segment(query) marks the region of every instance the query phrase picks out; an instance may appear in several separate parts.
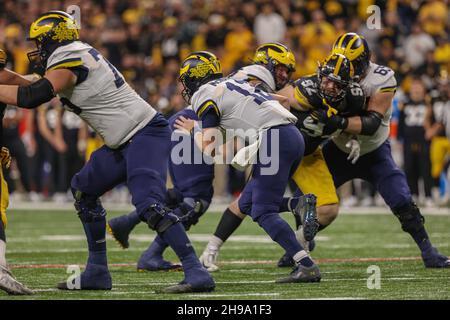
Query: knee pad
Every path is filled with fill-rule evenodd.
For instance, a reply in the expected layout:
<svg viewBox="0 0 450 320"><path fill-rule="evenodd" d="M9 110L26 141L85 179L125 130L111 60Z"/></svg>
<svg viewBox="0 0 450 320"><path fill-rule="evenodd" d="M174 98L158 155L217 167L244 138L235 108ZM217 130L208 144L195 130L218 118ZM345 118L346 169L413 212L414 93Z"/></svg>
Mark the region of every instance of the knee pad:
<svg viewBox="0 0 450 320"><path fill-rule="evenodd" d="M82 222L91 222L100 221L105 218L106 212L101 203L100 199L96 196L91 195L81 192L83 191L77 190L72 188L72 193L74 197L75 201L74 205L79 217Z"/></svg>
<svg viewBox="0 0 450 320"><path fill-rule="evenodd" d="M147 219L147 223L150 229L154 230L159 233L163 233L165 231L171 226L179 222L180 222L180 218L171 211L169 209L165 208L158 204L154 204L148 208L146 213Z"/></svg>
<svg viewBox="0 0 450 320"><path fill-rule="evenodd" d="M416 204L412 202L404 206L397 209L393 210L394 215L398 218L402 226L402 230L409 233L418 231L423 227L425 220Z"/></svg>
<svg viewBox="0 0 450 320"><path fill-rule="evenodd" d="M189 230L191 226L197 224L201 216L205 213L209 206L209 202L202 200L193 200L191 205L185 202L180 203L178 207L174 211L175 214L180 217L180 220L183 224L186 230Z"/></svg>

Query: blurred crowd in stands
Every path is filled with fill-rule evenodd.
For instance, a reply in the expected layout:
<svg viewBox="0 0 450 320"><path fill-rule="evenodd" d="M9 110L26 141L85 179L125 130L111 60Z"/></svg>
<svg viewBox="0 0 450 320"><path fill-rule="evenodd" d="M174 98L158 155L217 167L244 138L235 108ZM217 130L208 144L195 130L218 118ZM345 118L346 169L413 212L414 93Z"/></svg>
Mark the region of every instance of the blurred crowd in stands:
<svg viewBox="0 0 450 320"><path fill-rule="evenodd" d="M436 204L436 200L446 192L446 158L450 153L447 117L450 123L449 80L450 63L449 20L448 0L390 0L384 1L362 0L330 0L310 1L302 0L250 1L228 0L68 0L0 0L0 47L6 50L9 57L8 67L21 74L34 73L25 53L34 49L33 44L26 41L29 25L40 13L54 9L65 10L72 5L80 6L81 38L101 51L104 56L123 73L126 79L144 99L168 117L185 107L177 80L180 61L192 50L210 50L219 56L225 75L249 63L258 44L276 41L284 43L295 52L297 63L294 79L316 71L318 61L322 61L329 52L334 41L340 34L351 31L365 35L371 49L373 61L390 67L395 71L398 84L394 105L391 138L396 159L406 170L413 193L426 204ZM4 118L5 140L14 158L14 165L6 175L12 196L25 199L66 201L71 177L101 142L75 115L63 110L57 100L34 111L21 110L9 107ZM221 198L225 201L238 194L245 182L245 175L229 168L218 167L216 183L216 200ZM370 186L357 182L341 191L344 205L362 204L369 205L375 204L377 198ZM366 22L371 13L366 10L372 4L380 7L381 29L370 29ZM127 201L126 189L120 189L124 197L113 196L121 201Z"/></svg>

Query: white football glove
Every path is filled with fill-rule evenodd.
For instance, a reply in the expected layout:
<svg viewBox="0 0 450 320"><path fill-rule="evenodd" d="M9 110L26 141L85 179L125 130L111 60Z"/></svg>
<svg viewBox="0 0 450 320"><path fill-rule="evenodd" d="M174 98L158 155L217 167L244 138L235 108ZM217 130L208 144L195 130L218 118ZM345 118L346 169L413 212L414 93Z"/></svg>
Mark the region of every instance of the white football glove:
<svg viewBox="0 0 450 320"><path fill-rule="evenodd" d="M355 138L353 138L347 142L345 146L350 149L349 156L346 158L353 164L355 164L359 158L360 156L360 149L361 149L359 141Z"/></svg>
<svg viewBox="0 0 450 320"><path fill-rule="evenodd" d="M319 137L323 135L324 124L319 122L311 117L312 116L309 116L304 119L303 124L306 133L312 137Z"/></svg>

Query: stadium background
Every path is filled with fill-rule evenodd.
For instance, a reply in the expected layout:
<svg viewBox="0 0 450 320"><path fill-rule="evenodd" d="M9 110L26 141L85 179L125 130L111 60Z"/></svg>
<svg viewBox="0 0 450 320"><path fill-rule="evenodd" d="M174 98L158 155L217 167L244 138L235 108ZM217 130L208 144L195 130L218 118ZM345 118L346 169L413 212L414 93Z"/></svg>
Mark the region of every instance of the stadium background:
<svg viewBox="0 0 450 320"><path fill-rule="evenodd" d="M70 5L78 5L81 9L81 38L95 47L117 67L140 95L166 116L170 116L185 106L177 80L180 61L192 50L209 50L219 55L225 75L249 63L257 45L266 42L279 41L290 47L296 53L297 65L293 79L316 71L317 63L325 58L337 36L346 32L355 31L365 36L372 51L372 61L391 67L395 71L399 87L393 103L395 111L391 126L391 138L396 161L403 166L402 143L404 139L402 127L398 128L401 113L398 108L408 97L412 83L424 87L426 104L434 108L434 121L446 121L440 112L450 109L448 73L450 69L449 16L448 1L416 1L412 0L374 1L291 1L287 0L269 1L204 0L130 1L111 0L97 1L54 1L0 0L0 47L6 50L9 58L7 67L21 74L26 74L35 71L28 63L26 53L34 49L33 44L25 41L30 23L41 13L53 9L65 10ZM102 143L75 115L63 111L55 100L36 111L8 109L4 121L6 143L14 158L12 169L7 174L12 206L17 201L54 201L58 203L71 202L71 197L68 193L70 177L80 168L90 152ZM244 175L225 166L218 166L216 170L215 203L227 203L238 194L245 182ZM446 174L435 168L431 178L431 165L421 174L427 198L421 199L424 205L431 206L446 202ZM343 206L381 204L370 186L358 182L341 188L340 192ZM381 10L381 29L369 30L366 24L367 6L377 4ZM125 188L119 188L105 196L106 200L129 203L129 196ZM430 162L429 147L418 157L425 162ZM445 159L447 148L442 146L441 158ZM431 139L422 137L421 143L429 144ZM439 133L443 138L448 143L444 131ZM433 194L428 190L435 185Z"/></svg>

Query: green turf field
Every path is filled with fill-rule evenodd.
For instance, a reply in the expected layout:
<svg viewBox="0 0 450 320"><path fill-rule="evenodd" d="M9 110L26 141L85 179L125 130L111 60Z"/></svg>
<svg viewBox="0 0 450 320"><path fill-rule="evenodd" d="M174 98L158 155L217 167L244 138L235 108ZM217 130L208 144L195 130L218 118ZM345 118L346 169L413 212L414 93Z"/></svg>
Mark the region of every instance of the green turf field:
<svg viewBox="0 0 450 320"><path fill-rule="evenodd" d="M352 299L450 299L450 270L426 270L418 258L419 253L411 239L401 231L398 221L392 215L343 215L329 228L320 233L317 239L317 247L312 256L318 261L322 274L322 282L318 284L275 284L274 280L287 274L291 270L276 268L276 262L282 254L282 250L268 238L256 224L249 220L245 221L233 238L224 246L220 256L221 270L215 273L216 289L213 293L180 295L156 295L155 290L182 280L182 272L137 273L134 263L155 234L142 224L135 229L129 250L122 250L112 239L108 238L109 261L113 280L113 291L69 292L56 290L54 285L70 276L66 272L66 265L84 264L88 255L81 225L73 211L10 211L7 233L8 243L7 258L16 277L37 292L32 297L11 297L0 291L0 299L308 299L329 298ZM427 226L435 245L444 253L450 254L450 216L427 216ZM197 253L201 253L220 216L219 214L206 214L197 226L190 231ZM377 265L381 271L381 289L367 289L367 267ZM170 249L166 257L174 261L175 256ZM291 217L285 213L285 218L292 222ZM121 214L114 211L109 217Z"/></svg>

